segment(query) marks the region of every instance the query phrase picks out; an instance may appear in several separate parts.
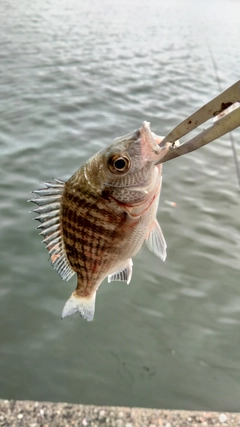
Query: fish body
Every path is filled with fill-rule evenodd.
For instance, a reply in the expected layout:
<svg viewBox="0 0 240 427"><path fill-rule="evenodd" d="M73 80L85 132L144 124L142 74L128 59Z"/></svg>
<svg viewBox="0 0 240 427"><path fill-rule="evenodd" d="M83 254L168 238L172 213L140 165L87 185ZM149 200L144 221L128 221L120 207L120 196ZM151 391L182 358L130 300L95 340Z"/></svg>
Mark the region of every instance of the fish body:
<svg viewBox="0 0 240 427"><path fill-rule="evenodd" d="M132 257L138 252L145 241L150 250L164 261L166 257L166 243L156 218L162 179L162 165L156 165L160 158L164 156L168 150L170 143L161 148L156 144L160 141L151 131L148 123L144 121L142 126L139 130L115 140L111 145L97 153L66 182L58 180L52 183L46 183L46 188L33 192L38 196L31 200L38 204L37 213L45 243L50 254L52 264L64 280L69 280L76 271L78 285L63 308L62 318L78 312L87 320L92 320L94 316L96 291L104 279L130 282L132 273Z"/></svg>

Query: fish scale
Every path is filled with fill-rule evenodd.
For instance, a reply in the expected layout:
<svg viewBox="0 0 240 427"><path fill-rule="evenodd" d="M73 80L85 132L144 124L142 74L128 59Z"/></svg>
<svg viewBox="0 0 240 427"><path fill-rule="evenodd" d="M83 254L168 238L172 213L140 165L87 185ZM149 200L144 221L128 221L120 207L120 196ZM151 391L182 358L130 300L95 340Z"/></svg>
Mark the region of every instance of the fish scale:
<svg viewBox="0 0 240 427"><path fill-rule="evenodd" d="M117 139L110 145L96 154L84 165L66 182L59 180L44 183L46 188L34 191L35 198L30 200L39 206L34 211L39 215L35 218L40 222L39 227L51 259L52 266L59 273L63 280L68 280L77 272L77 286L63 308L62 318L78 312L82 317L90 321L94 316L96 292L103 280L108 277L109 282L119 280L129 283L132 276L132 258L140 249L144 241L152 252L164 261L166 257L166 243L159 225L156 219L156 215L162 179L162 165L156 165L160 158L165 156L170 144L159 147L159 138L152 133L147 122L143 122L142 127L136 131Z"/></svg>
<svg viewBox="0 0 240 427"><path fill-rule="evenodd" d="M117 216L112 212L106 209L105 202L93 195L81 192L79 195L75 194L72 199L71 188L66 184L62 202L62 210L64 213L61 217L61 225L63 232L63 239L66 253L70 263L73 268L78 274L78 285L76 291L78 295L91 294L96 288L105 271L107 272L111 260L109 258L108 251L115 252L118 257L118 248L113 246L113 241L120 236L119 227L124 220L125 212L122 216Z"/></svg>

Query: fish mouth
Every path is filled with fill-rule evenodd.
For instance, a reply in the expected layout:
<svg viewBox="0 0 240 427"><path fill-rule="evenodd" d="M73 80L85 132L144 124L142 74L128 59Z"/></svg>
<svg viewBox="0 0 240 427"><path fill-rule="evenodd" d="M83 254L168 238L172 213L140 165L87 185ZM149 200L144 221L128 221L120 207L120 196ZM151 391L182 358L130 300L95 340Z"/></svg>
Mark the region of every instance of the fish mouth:
<svg viewBox="0 0 240 427"><path fill-rule="evenodd" d="M157 144L156 139L156 135L151 131L150 126L150 122L144 121L140 129L141 136L143 141L143 145L146 150L146 147L149 151L149 149L155 153L155 154L159 154L161 150L161 147Z"/></svg>
<svg viewBox="0 0 240 427"><path fill-rule="evenodd" d="M163 147L159 146L159 145L164 138L157 135L151 131L150 127L150 123L146 121L144 121L140 129L141 138L142 146L142 152L146 158L147 158L151 161L156 164L160 163L159 162L167 153L171 144L167 142Z"/></svg>

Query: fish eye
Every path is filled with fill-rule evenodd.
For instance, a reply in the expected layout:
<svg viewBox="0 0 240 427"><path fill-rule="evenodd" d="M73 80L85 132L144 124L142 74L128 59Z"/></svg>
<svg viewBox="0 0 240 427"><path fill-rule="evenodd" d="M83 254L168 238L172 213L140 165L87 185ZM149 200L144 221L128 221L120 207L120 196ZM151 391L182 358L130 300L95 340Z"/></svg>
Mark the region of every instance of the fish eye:
<svg viewBox="0 0 240 427"><path fill-rule="evenodd" d="M127 156L121 155L113 155L108 161L108 165L111 172L115 173L119 173L119 174L127 172L129 169L131 164L130 160Z"/></svg>

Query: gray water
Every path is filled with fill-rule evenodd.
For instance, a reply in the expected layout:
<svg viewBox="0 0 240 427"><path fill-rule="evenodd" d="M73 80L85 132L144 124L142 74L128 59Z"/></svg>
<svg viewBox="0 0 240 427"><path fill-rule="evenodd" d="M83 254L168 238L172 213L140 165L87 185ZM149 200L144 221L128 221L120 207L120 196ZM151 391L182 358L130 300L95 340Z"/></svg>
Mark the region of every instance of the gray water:
<svg viewBox="0 0 240 427"><path fill-rule="evenodd" d="M189 409L240 410L240 196L229 138L225 136L196 152L164 165L163 185L158 217L168 244L168 259L164 264L144 247L135 259L133 277L130 287L120 282L102 284L97 295L95 320L89 324L77 315L60 321L61 309L75 287L76 277L66 284L52 269L45 249L29 211L33 207L26 203L30 191L40 187L39 182L53 178L68 179L90 156L117 137L140 127L143 120L151 121L152 131L163 136L182 119L219 93L211 55L217 66L223 90L234 83L240 77L240 4L238 0L170 0L162 2L158 0L85 1L81 0L0 0L0 178L1 182L0 203L1 216L0 235L0 398L49 400L97 404ZM234 132L238 153L240 157L240 130ZM176 208L166 204L166 200L175 201Z"/></svg>

